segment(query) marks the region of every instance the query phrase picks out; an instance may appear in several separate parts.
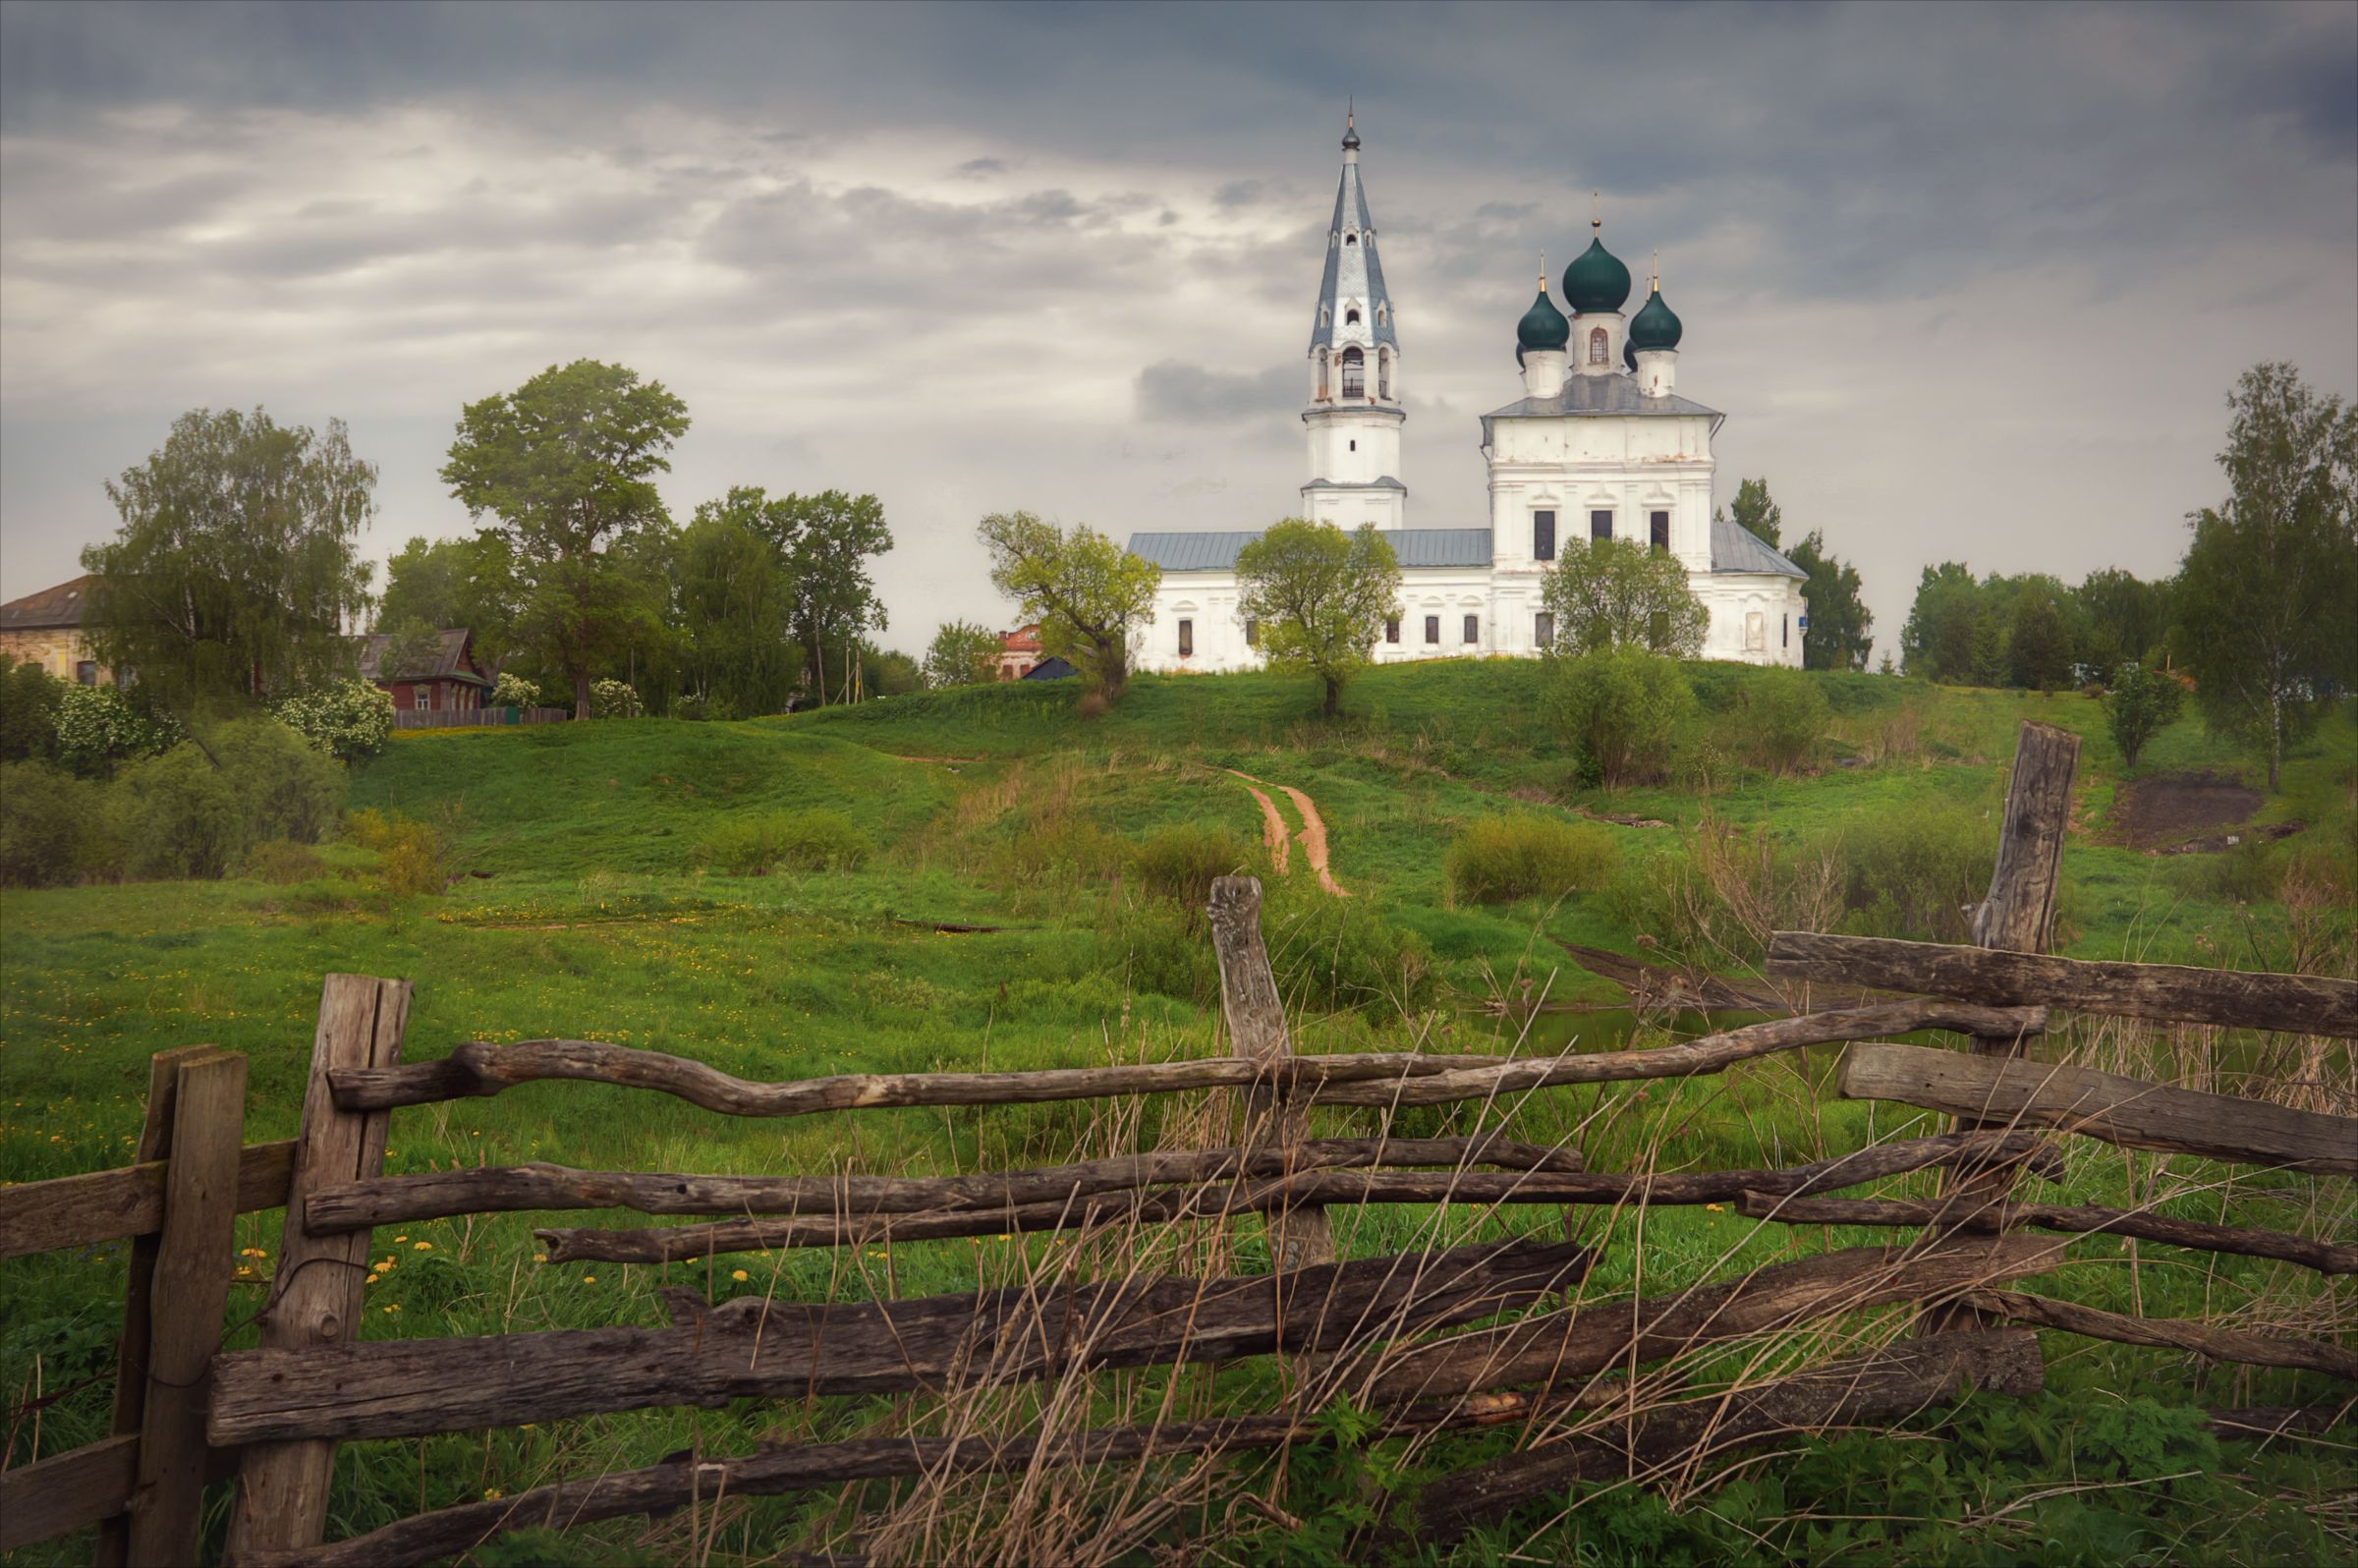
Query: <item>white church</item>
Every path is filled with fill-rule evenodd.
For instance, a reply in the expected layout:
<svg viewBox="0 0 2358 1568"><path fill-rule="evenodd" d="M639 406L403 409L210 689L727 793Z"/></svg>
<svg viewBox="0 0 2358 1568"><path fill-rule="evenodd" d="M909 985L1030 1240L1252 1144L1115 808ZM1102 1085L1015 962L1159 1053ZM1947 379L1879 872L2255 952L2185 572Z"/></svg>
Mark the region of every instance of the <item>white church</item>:
<svg viewBox="0 0 2358 1568"><path fill-rule="evenodd" d="M1800 667L1803 657L1806 572L1739 525L1713 517L1712 439L1725 416L1673 391L1682 328L1656 286L1634 316L1625 315L1632 276L1597 236L1561 278L1569 319L1547 296L1546 279L1516 328L1523 396L1480 420L1490 500L1487 527L1411 528L1400 455L1403 422L1400 338L1359 168L1360 137L1346 126L1340 181L1310 343L1311 398L1302 416L1310 458L1298 515L1350 530L1373 523L1391 544L1402 572L1401 601L1374 654L1380 661L1539 652L1553 635L1541 595L1544 577L1560 553L1605 537L1640 541L1677 556L1710 616L1703 657ZM1164 571L1151 618L1136 646L1135 667L1162 671L1226 671L1258 666L1255 632L1240 619L1235 558L1259 531L1136 532L1127 548Z"/></svg>

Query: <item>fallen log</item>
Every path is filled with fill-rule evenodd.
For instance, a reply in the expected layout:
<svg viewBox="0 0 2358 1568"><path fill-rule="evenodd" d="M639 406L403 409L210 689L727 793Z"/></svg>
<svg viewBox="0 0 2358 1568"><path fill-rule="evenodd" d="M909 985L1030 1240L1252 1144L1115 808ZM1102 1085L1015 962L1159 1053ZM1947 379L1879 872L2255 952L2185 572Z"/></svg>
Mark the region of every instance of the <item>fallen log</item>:
<svg viewBox="0 0 2358 1568"><path fill-rule="evenodd" d="M107 1170L0 1187L0 1260L85 1246L161 1231L169 1160L153 1160ZM281 1206L287 1202L295 1145L291 1140L245 1147L240 1153L236 1211L243 1213Z"/></svg>
<svg viewBox="0 0 2358 1568"><path fill-rule="evenodd" d="M2049 1298L1979 1288L1965 1296L1968 1306L2011 1320L2115 1342L2182 1350L2218 1361L2317 1372L2358 1381L2358 1352L2331 1343L2298 1336L2266 1334L2218 1327L2188 1320L2147 1318L2123 1315Z"/></svg>
<svg viewBox="0 0 2358 1568"><path fill-rule="evenodd" d="M1307 1204L1687 1204L1735 1202L1748 1190L1797 1195L1831 1190L1937 1165L1982 1169L2052 1153L2036 1136L1993 1131L1894 1142L1812 1164L1784 1169L1640 1174L1537 1171L1512 1177L1461 1172L1407 1175L1318 1170L1251 1184L1207 1184L1176 1190L1127 1190L1004 1207L868 1214L826 1212L629 1230L555 1226L534 1232L553 1262L591 1260L649 1263L682 1260L728 1252L942 1239L1106 1226L1223 1219L1236 1213L1280 1210Z"/></svg>
<svg viewBox="0 0 2358 1568"><path fill-rule="evenodd" d="M1452 1325L1531 1304L1583 1278L1590 1256L1578 1246L1508 1243L1309 1267L1279 1275L1200 1279L1154 1276L1051 1288L1012 1288L920 1299L810 1304L745 1297L711 1309L685 1291L674 1294L675 1323L665 1330L630 1327L369 1343L324 1350L236 1352L215 1359L207 1433L214 1446L264 1440L412 1436L658 1406L717 1407L736 1397L800 1398L1036 1381L1089 1369L1214 1362L1280 1351L1328 1353Z"/></svg>
<svg viewBox="0 0 2358 1568"><path fill-rule="evenodd" d="M874 1479L956 1473L1010 1472L1270 1447L1318 1437L1323 1428L1308 1418L1269 1414L1052 1434L1030 1432L1003 1437L887 1437L764 1447L748 1456L708 1458L681 1456L651 1467L546 1485L507 1497L472 1502L403 1519L365 1535L297 1551L255 1553L244 1568L410 1568L467 1552L505 1533L529 1529L561 1529L636 1514L661 1515L706 1497L775 1495ZM1500 1394L1484 1403L1381 1414L1373 1436L1396 1436L1528 1421L1566 1404Z"/></svg>
<svg viewBox="0 0 2358 1568"><path fill-rule="evenodd" d="M1886 1425L1977 1390L2022 1396L2038 1392L2044 1377L2036 1335L2017 1330L1950 1332L1809 1369L1784 1378L1717 1396L1655 1407L1441 1477L1426 1485L1418 1498L1419 1540L1442 1544L1540 1496L1559 1494L1579 1482L1608 1480L1646 1484L1670 1472L1685 1473L1736 1449L1791 1433Z"/></svg>
<svg viewBox="0 0 2358 1568"><path fill-rule="evenodd" d="M417 1174L324 1187L309 1196L305 1214L314 1230L340 1231L468 1213L617 1207L649 1214L757 1214L867 1215L991 1209L1050 1204L1159 1184L1213 1182L1325 1168L1487 1165L1515 1170L1577 1172L1585 1167L1577 1149L1522 1144L1487 1133L1470 1138L1308 1140L1292 1148L1151 1152L1021 1171L964 1176L897 1177L863 1175L777 1177L585 1171L545 1162Z"/></svg>
<svg viewBox="0 0 2358 1568"><path fill-rule="evenodd" d="M2322 1173L2358 1176L2358 1118L2299 1110L2261 1101L2167 1087L2107 1073L2028 1060L1976 1056L1913 1046L1876 1043L1852 1045L1844 1054L1836 1083L1843 1097L1892 1100L1989 1122L2059 1127L2112 1144Z"/></svg>
<svg viewBox="0 0 2358 1568"><path fill-rule="evenodd" d="M2285 975L2161 965L2074 960L2008 950L1781 930L1772 934L1765 970L1769 976L1972 998L1985 1003L2043 1005L2098 1014L2358 1038L2358 981L2308 975Z"/></svg>
<svg viewBox="0 0 2358 1568"><path fill-rule="evenodd" d="M2032 1228L2073 1234L2116 1234L2213 1252L2274 1259L2331 1274L2358 1274L2358 1246L2336 1245L2282 1232L2183 1220L2146 1211L2094 1206L1992 1202L1967 1192L1937 1201L1789 1197L1756 1191L1744 1194L1736 1206L1745 1217L1793 1224L1882 1226L1963 1226L1979 1229Z"/></svg>
<svg viewBox="0 0 2358 1568"><path fill-rule="evenodd" d="M1981 1287L2049 1270L2060 1263L2065 1243L2028 1236L1987 1237L1942 1237L1924 1247L1854 1249L1760 1269L1738 1279L1655 1297L1576 1307L1409 1347L1397 1353L1373 1381L1369 1398L1379 1404L1528 1384L1559 1385L1613 1366L1668 1358L1698 1346L1773 1332L1816 1317L1893 1303L1946 1301Z"/></svg>
<svg viewBox="0 0 2358 1568"><path fill-rule="evenodd" d="M542 1038L503 1046L479 1041L462 1043L441 1061L335 1070L330 1079L339 1110L369 1110L498 1093L521 1083L562 1079L659 1091L721 1114L786 1116L861 1108L1031 1103L1224 1088L1270 1088L1319 1103L1440 1103L1555 1085L1691 1076L1776 1051L1931 1029L1989 1035L2035 1032L2044 1026L2044 1011L1916 1000L1774 1021L1673 1046L1587 1055L1517 1058L1398 1053L1347 1053L1288 1057L1276 1063L1237 1057L1006 1073L851 1074L804 1081L758 1082L740 1079L692 1059L598 1042ZM1436 1075L1452 1079L1439 1092L1410 1087Z"/></svg>

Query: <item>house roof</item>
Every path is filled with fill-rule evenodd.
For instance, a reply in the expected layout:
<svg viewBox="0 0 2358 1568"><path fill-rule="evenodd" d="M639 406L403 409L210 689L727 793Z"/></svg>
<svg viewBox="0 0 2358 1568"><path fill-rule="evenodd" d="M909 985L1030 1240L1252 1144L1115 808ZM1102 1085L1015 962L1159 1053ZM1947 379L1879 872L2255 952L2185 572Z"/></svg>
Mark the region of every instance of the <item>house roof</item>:
<svg viewBox="0 0 2358 1568"><path fill-rule="evenodd" d="M491 683L469 666L470 630L464 628L438 630L431 657L388 672L381 667L393 639L387 634L372 634L356 639L360 650L359 671L362 678L375 682L444 680L489 687Z"/></svg>
<svg viewBox="0 0 2358 1568"><path fill-rule="evenodd" d="M1040 681L1070 678L1078 672L1068 661L1060 657L1052 656L1036 665L1019 679L1027 681Z"/></svg>
<svg viewBox="0 0 2358 1568"><path fill-rule="evenodd" d="M57 628L79 628L83 623L87 598L86 589L91 578L85 575L0 605L0 630L33 630Z"/></svg>
<svg viewBox="0 0 2358 1568"><path fill-rule="evenodd" d="M1714 516L1712 531L1712 569L1713 573L1741 573L1780 575L1807 580L1808 573L1742 526L1722 516Z"/></svg>
<svg viewBox="0 0 2358 1568"><path fill-rule="evenodd" d="M1199 531L1133 533L1128 543L1129 552L1171 572L1232 570L1243 546L1261 536L1261 531ZM1380 531L1380 535L1392 548L1403 570L1485 567L1491 563L1492 537L1489 528L1467 529L1405 529Z"/></svg>

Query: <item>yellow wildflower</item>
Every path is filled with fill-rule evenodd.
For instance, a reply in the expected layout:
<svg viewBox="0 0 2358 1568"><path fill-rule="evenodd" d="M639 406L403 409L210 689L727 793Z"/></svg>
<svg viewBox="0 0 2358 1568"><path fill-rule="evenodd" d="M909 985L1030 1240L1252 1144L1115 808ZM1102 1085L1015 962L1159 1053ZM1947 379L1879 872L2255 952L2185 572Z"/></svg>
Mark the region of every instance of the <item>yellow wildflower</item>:
<svg viewBox="0 0 2358 1568"><path fill-rule="evenodd" d="M745 1282L749 1280L749 1274L747 1270L741 1268L732 1271L731 1278L739 1282Z"/></svg>
<svg viewBox="0 0 2358 1568"><path fill-rule="evenodd" d="M595 1283L597 1277L593 1274L586 1274L583 1278L583 1283Z"/></svg>
<svg viewBox="0 0 2358 1568"><path fill-rule="evenodd" d="M432 1250L432 1243L424 1241L420 1241L413 1244L413 1250L421 1252L423 1251Z"/></svg>

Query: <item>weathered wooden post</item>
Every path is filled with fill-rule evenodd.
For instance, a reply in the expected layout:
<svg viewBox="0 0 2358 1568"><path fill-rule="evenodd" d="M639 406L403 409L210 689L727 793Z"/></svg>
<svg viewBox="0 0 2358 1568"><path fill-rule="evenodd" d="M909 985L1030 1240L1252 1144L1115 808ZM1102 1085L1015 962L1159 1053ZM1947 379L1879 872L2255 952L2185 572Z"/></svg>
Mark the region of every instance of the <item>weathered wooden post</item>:
<svg viewBox="0 0 2358 1568"><path fill-rule="evenodd" d="M151 1232L131 1240L123 1322L118 1341L117 1375L111 1432L114 1436L137 1436L142 1428L146 1400L152 1316L151 1294L161 1234ZM196 1045L171 1049L153 1054L143 1122L133 1163L143 1163L170 1158L180 1064L212 1055L214 1046ZM119 1514L100 1523L93 1568L122 1568L129 1562L130 1521L127 1514Z"/></svg>
<svg viewBox="0 0 2358 1568"><path fill-rule="evenodd" d="M136 1487L130 1498L126 1555L134 1568L165 1568L196 1562L207 1457L204 1436L209 1366L219 1347L230 1283L248 1062L242 1054L210 1050L176 1062L164 1220L152 1264L149 1322Z"/></svg>
<svg viewBox="0 0 2358 1568"><path fill-rule="evenodd" d="M389 1111L343 1112L335 1106L328 1076L332 1069L397 1066L411 991L408 981L332 974L325 978L271 1301L262 1317L260 1343L264 1350L302 1350L352 1344L362 1311L371 1231L314 1235L304 1221L308 1196L322 1185L367 1179L381 1174ZM242 1461L227 1551L233 1563L254 1551L313 1546L322 1540L336 1444L329 1438L253 1445Z"/></svg>
<svg viewBox="0 0 2358 1568"><path fill-rule="evenodd" d="M1259 923L1263 892L1257 877L1225 875L1212 882L1207 909L1220 975L1223 1011L1233 1052L1273 1069L1290 1057L1290 1037ZM1279 1272L1335 1260L1329 1222L1320 1207L1305 1205L1270 1212L1268 1221L1273 1267ZM1250 1149L1272 1142L1288 1152L1297 1149L1308 1134L1307 1110L1291 1102L1288 1089L1273 1081L1247 1091L1245 1148Z"/></svg>

